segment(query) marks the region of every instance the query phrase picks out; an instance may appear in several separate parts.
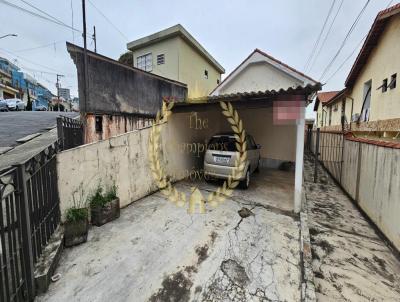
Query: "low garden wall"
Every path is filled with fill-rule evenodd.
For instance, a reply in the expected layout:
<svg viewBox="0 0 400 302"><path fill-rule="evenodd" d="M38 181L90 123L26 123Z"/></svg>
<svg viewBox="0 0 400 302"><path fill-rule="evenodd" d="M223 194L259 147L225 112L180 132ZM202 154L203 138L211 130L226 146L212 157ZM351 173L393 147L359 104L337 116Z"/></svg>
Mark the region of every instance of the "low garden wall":
<svg viewBox="0 0 400 302"><path fill-rule="evenodd" d="M59 153L57 157L58 185L59 189L61 214L64 219L66 209L76 204L82 205L86 202L89 195L94 192L99 185L105 188L114 184L117 184L117 194L120 199L122 208L141 198L156 191L158 188L154 181L150 168L148 146L151 127L140 129L94 143L85 145ZM164 148L168 139L168 133L167 124L160 125L162 133L161 138L163 148L160 152L160 160L167 166L166 170L172 173L171 175L179 175L173 172L178 168L177 162L166 160L168 152L168 148Z"/></svg>

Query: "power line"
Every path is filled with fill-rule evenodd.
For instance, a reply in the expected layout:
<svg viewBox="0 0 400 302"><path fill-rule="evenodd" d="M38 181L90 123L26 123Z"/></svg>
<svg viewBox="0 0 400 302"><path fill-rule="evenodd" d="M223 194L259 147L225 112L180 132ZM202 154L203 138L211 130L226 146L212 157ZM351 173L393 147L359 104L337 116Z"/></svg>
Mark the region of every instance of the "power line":
<svg viewBox="0 0 400 302"><path fill-rule="evenodd" d="M326 81L325 83L329 82L337 73L344 65L353 55L355 52L363 42L367 36L368 35L365 35L352 51L350 54L342 63L335 71Z"/></svg>
<svg viewBox="0 0 400 302"><path fill-rule="evenodd" d="M0 48L0 50L5 51L3 52L10 54L8 55L14 56L23 60L31 64L39 66L43 68L45 68L51 71L58 73L60 73L59 71L51 67L35 62L25 58L7 50L6 49Z"/></svg>
<svg viewBox="0 0 400 302"><path fill-rule="evenodd" d="M333 0L329 10L322 27L317 39L314 44L311 52L308 58L304 67L305 72L308 68L312 58L315 53L316 49L318 45L322 35L333 9L336 0Z"/></svg>
<svg viewBox="0 0 400 302"><path fill-rule="evenodd" d="M94 3L90 0L87 1L97 10L99 14L101 14L108 23L112 26L113 26L116 31L118 31L121 36L127 41L129 40L125 34L111 21L100 9L96 7Z"/></svg>
<svg viewBox="0 0 400 302"><path fill-rule="evenodd" d="M18 53L23 52L30 51L38 49L46 48L52 46L56 46L54 45L59 44L65 42L65 40L59 40L61 41L57 41L50 43L49 43L35 47L28 48L16 50L12 51Z"/></svg>
<svg viewBox="0 0 400 302"><path fill-rule="evenodd" d="M43 15L39 14L27 9L9 2L5 0L0 0L0 3L2 3L8 6L24 12L31 15L35 17L37 17L50 22L70 29L74 31L82 33L81 32L81 31L64 23L61 23L52 18L47 17Z"/></svg>
<svg viewBox="0 0 400 302"><path fill-rule="evenodd" d="M329 28L323 41L316 55L315 57L314 55L314 60L313 60L309 69L311 71L314 65L322 50L327 40L337 17L340 11L343 4L344 0L341 0L341 1L338 8L336 13Z"/></svg>
<svg viewBox="0 0 400 302"><path fill-rule="evenodd" d="M341 70L345 63L352 57L355 52L360 46L366 38L368 36L368 32L360 41L352 51L349 55L335 71L336 72L332 73L326 81L327 84L335 75L336 75L339 70ZM388 2L385 9L386 9L392 4L393 0L392 0Z"/></svg>
<svg viewBox="0 0 400 302"><path fill-rule="evenodd" d="M22 2L32 8L36 10L50 18L62 25L66 26L70 26L68 25L62 21L53 16L39 8L35 6L27 1L23 0L19 0Z"/></svg>
<svg viewBox="0 0 400 302"><path fill-rule="evenodd" d="M332 65L337 58L340 53L345 45L348 39L355 28L361 17L363 13L367 7L370 2L370 0L367 0L360 12L351 26L345 37L336 53L335 54L322 73L319 79L320 80L322 79L329 70Z"/></svg>

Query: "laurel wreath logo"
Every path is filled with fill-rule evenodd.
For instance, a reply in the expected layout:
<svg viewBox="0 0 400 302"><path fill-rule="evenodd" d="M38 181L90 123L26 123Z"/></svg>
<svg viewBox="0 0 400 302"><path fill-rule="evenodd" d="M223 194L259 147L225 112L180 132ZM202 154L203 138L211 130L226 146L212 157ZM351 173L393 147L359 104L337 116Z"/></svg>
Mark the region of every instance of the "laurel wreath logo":
<svg viewBox="0 0 400 302"><path fill-rule="evenodd" d="M206 201L197 189L192 192L189 201L189 207L188 212L193 213L197 203L200 207L200 213L205 213L205 201L215 208L221 202L233 194L233 189L237 187L240 179L243 174L245 168L247 156L247 152L246 133L243 127L243 123L239 116L237 110L233 108L230 102L225 102L221 101L220 105L222 109L222 113L227 119L234 133L235 139L235 144L239 155L236 159L231 175L224 182L222 186L218 187L216 191L209 194ZM169 117L172 113L174 102L164 99L161 111L158 111L150 133L149 144L149 159L152 175L163 195L178 206L183 207L186 203L187 198L185 193L177 190L173 185L165 172L165 168L161 164L159 153L161 146L160 137L161 129L160 125L167 122Z"/></svg>

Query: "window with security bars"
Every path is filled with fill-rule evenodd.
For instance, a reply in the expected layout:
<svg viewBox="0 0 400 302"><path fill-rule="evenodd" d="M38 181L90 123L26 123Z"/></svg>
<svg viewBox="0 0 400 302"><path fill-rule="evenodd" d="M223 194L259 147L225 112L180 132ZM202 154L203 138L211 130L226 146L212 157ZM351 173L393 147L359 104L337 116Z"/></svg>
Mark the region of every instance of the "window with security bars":
<svg viewBox="0 0 400 302"><path fill-rule="evenodd" d="M164 54L160 54L158 55L157 56L157 65L161 65L165 63L165 58Z"/></svg>
<svg viewBox="0 0 400 302"><path fill-rule="evenodd" d="M147 71L152 71L152 54L150 53L145 55L139 56L137 58L137 68Z"/></svg>

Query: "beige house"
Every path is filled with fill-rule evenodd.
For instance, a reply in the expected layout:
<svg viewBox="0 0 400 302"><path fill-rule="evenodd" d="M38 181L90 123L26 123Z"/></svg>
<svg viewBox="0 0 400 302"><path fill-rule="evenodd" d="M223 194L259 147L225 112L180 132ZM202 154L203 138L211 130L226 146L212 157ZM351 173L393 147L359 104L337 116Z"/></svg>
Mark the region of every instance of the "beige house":
<svg viewBox="0 0 400 302"><path fill-rule="evenodd" d="M187 84L188 88L188 97L193 98L208 95L220 82L221 78L221 74L225 73L224 69L206 50L182 25L179 24L174 26L153 34L128 43L127 47L133 54L134 67L174 80Z"/></svg>
<svg viewBox="0 0 400 302"><path fill-rule="evenodd" d="M341 112L332 108L327 108L327 103L341 92L339 91L330 91L326 92L321 92L317 93L314 106L314 110L316 113L316 125L318 128L332 125L340 125L340 114L339 117L339 122L336 124L337 114Z"/></svg>
<svg viewBox="0 0 400 302"><path fill-rule="evenodd" d="M286 89L292 87L305 86L309 84L313 85L318 82L302 73L262 51L256 48L240 65L236 68L212 91L211 95L217 95L244 92L273 90Z"/></svg>
<svg viewBox="0 0 400 302"><path fill-rule="evenodd" d="M346 88L336 95L330 98L320 110L327 113L328 120L317 126L337 130L341 128L341 118L343 114L343 127L348 130L365 132L373 131L380 132L384 136L390 136L400 130L400 88L397 82L397 76L400 71L400 3L389 8L379 12L370 30L362 48L355 61L345 83Z"/></svg>

